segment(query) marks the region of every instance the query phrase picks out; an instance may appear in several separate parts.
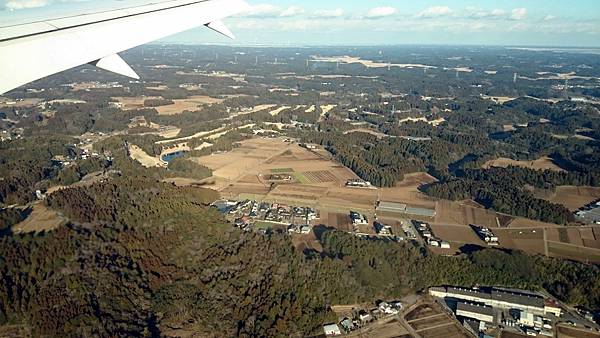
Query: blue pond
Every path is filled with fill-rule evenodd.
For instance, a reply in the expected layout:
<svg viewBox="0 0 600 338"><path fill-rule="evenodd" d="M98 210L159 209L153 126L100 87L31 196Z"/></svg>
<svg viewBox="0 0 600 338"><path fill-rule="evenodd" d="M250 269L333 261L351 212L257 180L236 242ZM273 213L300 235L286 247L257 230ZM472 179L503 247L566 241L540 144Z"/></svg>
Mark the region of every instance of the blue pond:
<svg viewBox="0 0 600 338"><path fill-rule="evenodd" d="M166 162L169 162L176 158L178 158L183 156L187 153L184 151L178 151L176 152L165 154L162 156L162 160Z"/></svg>

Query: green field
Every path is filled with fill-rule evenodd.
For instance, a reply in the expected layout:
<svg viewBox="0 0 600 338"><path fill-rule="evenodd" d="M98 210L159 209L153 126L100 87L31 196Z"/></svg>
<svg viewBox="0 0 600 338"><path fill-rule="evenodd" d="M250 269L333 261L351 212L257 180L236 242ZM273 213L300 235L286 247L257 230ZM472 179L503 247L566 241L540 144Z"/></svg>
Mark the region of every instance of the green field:
<svg viewBox="0 0 600 338"><path fill-rule="evenodd" d="M294 175L295 179L302 184L307 184L311 183L309 179L304 175L301 173L296 172Z"/></svg>
<svg viewBox="0 0 600 338"><path fill-rule="evenodd" d="M271 173L293 173L294 171L294 169L290 168L277 168L275 169L270 169Z"/></svg>
<svg viewBox="0 0 600 338"><path fill-rule="evenodd" d="M256 229L272 229L276 224L268 222L262 221L258 221L254 223L253 227Z"/></svg>

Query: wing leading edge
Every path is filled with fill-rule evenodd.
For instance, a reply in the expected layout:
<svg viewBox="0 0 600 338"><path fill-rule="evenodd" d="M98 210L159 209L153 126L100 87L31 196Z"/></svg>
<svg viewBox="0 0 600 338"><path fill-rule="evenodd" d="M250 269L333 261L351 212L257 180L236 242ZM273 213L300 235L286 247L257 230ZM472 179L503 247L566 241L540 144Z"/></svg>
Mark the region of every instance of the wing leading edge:
<svg viewBox="0 0 600 338"><path fill-rule="evenodd" d="M14 26L0 27L0 94L41 78L87 63L130 77L139 78L135 72L116 54L125 50L187 30L204 25L226 36L233 38L233 34L220 20L247 10L248 4L243 0L173 0L125 9L62 18Z"/></svg>

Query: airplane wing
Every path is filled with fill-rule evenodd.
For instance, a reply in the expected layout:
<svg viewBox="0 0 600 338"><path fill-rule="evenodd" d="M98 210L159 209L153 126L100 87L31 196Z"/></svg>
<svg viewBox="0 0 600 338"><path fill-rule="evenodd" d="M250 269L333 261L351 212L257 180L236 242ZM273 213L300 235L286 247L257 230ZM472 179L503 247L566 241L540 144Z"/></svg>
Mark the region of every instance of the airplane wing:
<svg viewBox="0 0 600 338"><path fill-rule="evenodd" d="M133 78L140 78L117 53L187 30L204 25L233 39L231 31L222 23L221 19L245 11L250 6L243 0L168 0L170 1L155 2L121 9L102 11L14 25L4 25L0 22L0 94L36 80L86 63Z"/></svg>

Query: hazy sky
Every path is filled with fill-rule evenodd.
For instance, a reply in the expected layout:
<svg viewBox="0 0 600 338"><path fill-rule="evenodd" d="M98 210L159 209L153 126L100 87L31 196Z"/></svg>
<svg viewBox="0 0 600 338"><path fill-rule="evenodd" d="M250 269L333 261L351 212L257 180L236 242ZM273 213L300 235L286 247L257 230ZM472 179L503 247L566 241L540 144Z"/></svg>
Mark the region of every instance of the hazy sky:
<svg viewBox="0 0 600 338"><path fill-rule="evenodd" d="M600 0L508 0L504 1L466 0L421 0L417 1L401 0L390 1L368 0L278 0L248 0L253 9L245 15L225 20L239 39L232 42L205 28L196 29L167 39L168 42L297 45L359 44L363 45L384 44L462 44L564 46L587 46L600 47ZM42 0L0 0L0 25L5 22L33 17L37 18L66 11L76 11L97 6L101 3L102 7L145 2L141 0L128 1Z"/></svg>

